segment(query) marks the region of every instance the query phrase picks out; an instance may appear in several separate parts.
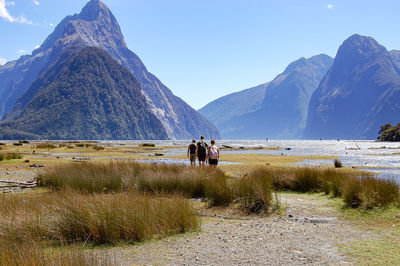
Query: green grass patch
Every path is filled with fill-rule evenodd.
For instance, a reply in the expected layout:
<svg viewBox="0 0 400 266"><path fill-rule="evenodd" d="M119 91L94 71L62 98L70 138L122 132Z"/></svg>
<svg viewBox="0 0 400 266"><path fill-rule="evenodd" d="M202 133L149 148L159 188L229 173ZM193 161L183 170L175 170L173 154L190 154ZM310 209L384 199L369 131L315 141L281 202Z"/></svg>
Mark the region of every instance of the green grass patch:
<svg viewBox="0 0 400 266"><path fill-rule="evenodd" d="M0 161L7 160L12 160L21 159L24 157L21 154L17 153L0 153Z"/></svg>
<svg viewBox="0 0 400 266"><path fill-rule="evenodd" d="M400 265L400 245L394 242L390 239L382 239L380 240L372 239L370 240L364 240L352 242L348 244L344 245L340 245L340 251L349 256L357 259L357 264L362 265Z"/></svg>

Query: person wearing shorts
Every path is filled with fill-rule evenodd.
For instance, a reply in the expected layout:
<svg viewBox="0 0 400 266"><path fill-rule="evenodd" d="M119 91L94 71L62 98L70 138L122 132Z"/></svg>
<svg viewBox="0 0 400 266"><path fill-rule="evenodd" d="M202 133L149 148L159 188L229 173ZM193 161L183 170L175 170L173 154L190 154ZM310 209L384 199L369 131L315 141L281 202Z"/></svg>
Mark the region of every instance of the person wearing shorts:
<svg viewBox="0 0 400 266"><path fill-rule="evenodd" d="M187 156L189 157L191 166L195 166L196 164L196 151L197 149L196 140L192 140L192 143L188 145Z"/></svg>
<svg viewBox="0 0 400 266"><path fill-rule="evenodd" d="M200 140L197 144L197 149L196 151L199 163L200 166L204 166L206 162L207 153L207 149L208 145L204 140L204 136L201 136Z"/></svg>
<svg viewBox="0 0 400 266"><path fill-rule="evenodd" d="M220 154L220 150L215 144L215 140L211 140L211 146L208 147L208 161L210 166L214 168L218 165L219 158Z"/></svg>

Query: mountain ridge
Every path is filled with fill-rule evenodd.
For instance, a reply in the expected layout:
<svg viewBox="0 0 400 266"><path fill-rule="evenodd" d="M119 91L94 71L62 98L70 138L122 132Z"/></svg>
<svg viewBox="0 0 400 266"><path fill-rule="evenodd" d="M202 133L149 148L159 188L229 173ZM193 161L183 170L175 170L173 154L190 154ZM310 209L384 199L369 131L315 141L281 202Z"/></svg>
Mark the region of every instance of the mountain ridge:
<svg viewBox="0 0 400 266"><path fill-rule="evenodd" d="M400 100L400 82L399 67L397 59L393 57L392 53L397 55L397 52L390 52L371 37L354 34L346 39L339 48L333 64L331 68L321 82L311 99L307 123L304 138L316 139L321 138L338 138L376 139L380 126L388 122L393 123L398 118L399 106L396 101Z"/></svg>
<svg viewBox="0 0 400 266"><path fill-rule="evenodd" d="M327 55L321 54L307 59L303 57L289 64L282 73L278 75L270 82L263 84L265 92L263 96L257 99L257 104L254 109L229 118L222 122L214 120L213 116L207 116L207 108L210 108L209 113L214 113L211 109L212 103L200 110L207 118L218 126L223 138L234 139L263 139L267 138L274 139L284 138L285 139L294 138L298 139L302 137L302 132L306 122L309 100L313 92L317 87L320 80L329 68L332 63L333 59ZM214 105L225 98L221 97L213 102ZM229 108L222 104L221 109L227 110ZM244 100L241 105L247 104ZM223 115L229 111L226 111L221 114ZM242 95L246 90L240 92Z"/></svg>
<svg viewBox="0 0 400 266"><path fill-rule="evenodd" d="M168 137L163 126L150 110L144 97L141 92L140 85L130 72L123 67L103 50L93 47L70 47L56 64L34 82L27 92L34 91L33 96L26 104L18 116L11 120L1 122L0 127L16 130L18 135L24 132L35 135L43 139L164 139Z"/></svg>

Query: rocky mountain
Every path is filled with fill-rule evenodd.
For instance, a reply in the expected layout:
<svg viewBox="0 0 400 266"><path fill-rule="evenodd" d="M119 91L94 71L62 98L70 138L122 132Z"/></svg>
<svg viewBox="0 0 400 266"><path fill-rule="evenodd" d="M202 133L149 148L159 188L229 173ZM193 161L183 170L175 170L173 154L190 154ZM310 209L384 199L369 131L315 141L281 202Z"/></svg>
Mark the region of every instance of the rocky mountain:
<svg viewBox="0 0 400 266"><path fill-rule="evenodd" d="M333 62L332 58L326 55L318 55L307 59L302 58L292 63L279 75L272 82L261 85L262 86L257 88L265 90L265 95L256 94L257 99L254 99L248 103L238 99L239 106L232 106L230 102L223 100L232 98L232 95L226 96L215 101L200 110L209 120L216 124L224 139L295 139L301 138L306 124L309 100L323 77ZM235 109L229 113L236 113L240 115L232 115L225 119L214 120L214 116L207 114L212 114L217 112L216 108L214 107L214 111L209 109L218 105L221 110ZM254 93L256 88L246 90L237 94L243 99L250 97L250 93ZM219 112L222 116L227 112ZM250 110L243 112L240 110Z"/></svg>
<svg viewBox="0 0 400 266"><path fill-rule="evenodd" d="M183 100L176 96L156 77L148 71L138 56L128 49L117 21L105 4L98 0L91 0L80 13L64 18L42 45L30 55L24 56L17 60L0 67L0 115L4 116L9 111L13 109L5 118L11 118L19 114L28 100L20 101L15 105L18 98L23 95L40 74L47 71L49 67L59 60L64 51L69 47L78 45L98 47L104 50L134 75L141 85L142 91L152 111L162 123L169 137L177 139L186 139L203 135L209 138L219 138L218 130L206 119L189 106Z"/></svg>
<svg viewBox="0 0 400 266"><path fill-rule="evenodd" d="M258 86L241 91L230 94L219 98L211 102L202 108L197 111L210 121L218 128L223 124L241 115L256 111L260 108L264 98L265 93L269 83L265 83Z"/></svg>
<svg viewBox="0 0 400 266"><path fill-rule="evenodd" d="M71 47L66 50L58 61L38 78L19 101L24 107L14 119L1 122L0 139L11 138L10 134L14 134L20 138L61 139L166 139L168 136L160 121L151 111L144 96L141 91L140 85L131 72L122 66L103 50L93 47ZM27 95L34 95L29 97L23 98Z"/></svg>
<svg viewBox="0 0 400 266"><path fill-rule="evenodd" d="M325 138L358 139L376 139L380 126L386 123L395 123L399 121L400 107L400 51L389 51L372 38L358 35L353 35L343 42L338 51L333 64L315 92L310 102L308 118L304 138L309 139Z"/></svg>

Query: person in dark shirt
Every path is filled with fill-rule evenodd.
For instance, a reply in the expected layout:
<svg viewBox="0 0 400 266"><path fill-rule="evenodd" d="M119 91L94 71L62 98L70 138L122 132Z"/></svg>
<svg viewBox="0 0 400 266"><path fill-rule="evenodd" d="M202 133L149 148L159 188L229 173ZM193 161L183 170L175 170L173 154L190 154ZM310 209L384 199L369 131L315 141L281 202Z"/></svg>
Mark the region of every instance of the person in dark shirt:
<svg viewBox="0 0 400 266"><path fill-rule="evenodd" d="M206 161L208 145L204 140L204 136L201 136L200 140L197 144L197 156L199 161L199 165L202 166L203 166L206 164L207 160Z"/></svg>
<svg viewBox="0 0 400 266"><path fill-rule="evenodd" d="M187 154L188 158L189 156L191 166L195 166L196 164L196 151L197 149L196 140L193 139L191 144L188 145Z"/></svg>

